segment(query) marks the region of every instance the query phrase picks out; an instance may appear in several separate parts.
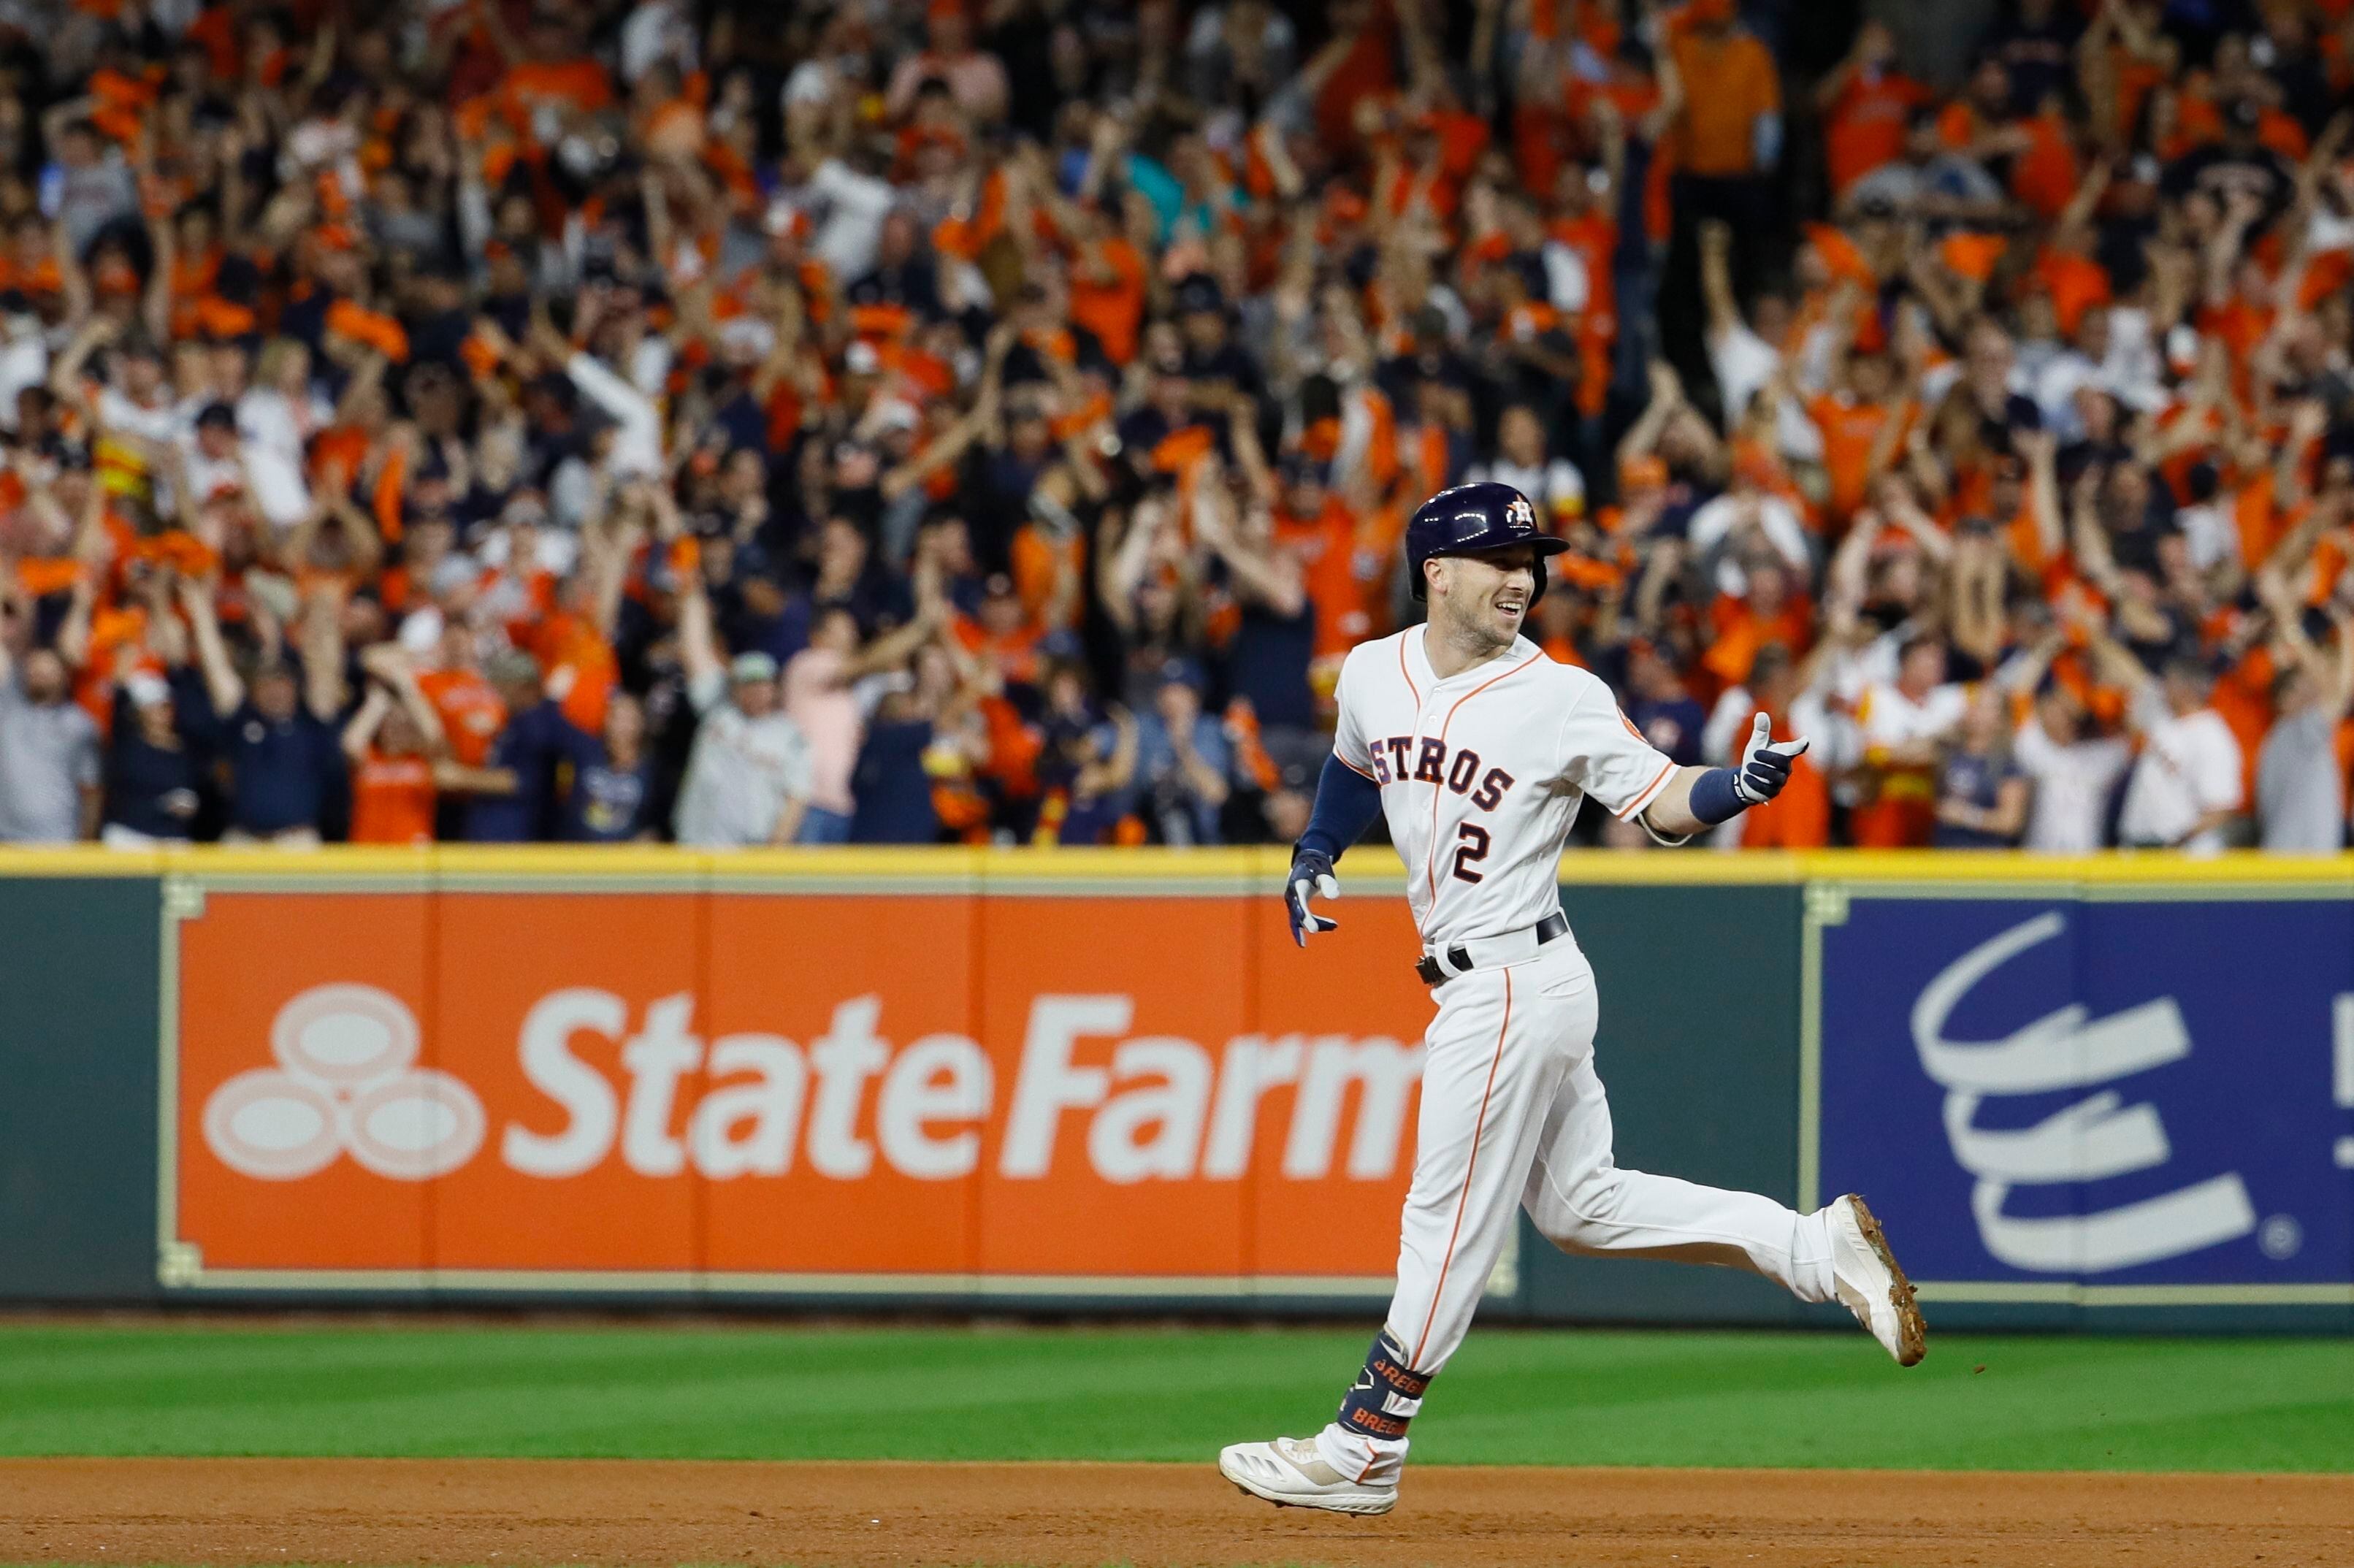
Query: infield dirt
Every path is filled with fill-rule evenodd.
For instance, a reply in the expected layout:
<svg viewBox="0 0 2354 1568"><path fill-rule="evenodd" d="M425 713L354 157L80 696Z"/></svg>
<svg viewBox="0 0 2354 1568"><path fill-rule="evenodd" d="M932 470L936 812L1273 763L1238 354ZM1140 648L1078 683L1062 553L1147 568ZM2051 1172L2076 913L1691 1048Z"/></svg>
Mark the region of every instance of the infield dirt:
<svg viewBox="0 0 2354 1568"><path fill-rule="evenodd" d="M1102 1564L1546 1564L1555 1568L1776 1568L1839 1564L2166 1568L2253 1563L2342 1568L2354 1561L2354 1476L2281 1476L1428 1467L1410 1471L1400 1509L1382 1520L1354 1520L1274 1509L1239 1495L1204 1465L735 1463L532 1460L52 1459L0 1461L0 1561L88 1563L648 1564L742 1563L828 1568L931 1563L1096 1568Z"/></svg>

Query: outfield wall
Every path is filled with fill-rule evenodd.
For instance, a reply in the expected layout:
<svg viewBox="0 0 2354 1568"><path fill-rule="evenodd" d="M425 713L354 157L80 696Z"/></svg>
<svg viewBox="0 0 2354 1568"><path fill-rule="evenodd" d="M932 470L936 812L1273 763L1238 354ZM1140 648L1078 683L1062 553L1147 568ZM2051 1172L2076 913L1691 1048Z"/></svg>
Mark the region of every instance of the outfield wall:
<svg viewBox="0 0 2354 1568"><path fill-rule="evenodd" d="M1387 1292L1427 1004L1395 875L1352 862L1340 931L1300 955L1284 927L1278 853L449 851L24 854L0 859L0 1299L21 1302L492 1301L1376 1313ZM1581 855L1564 861L1564 905L1601 979L1600 1072L1611 1088L1621 1163L1762 1191L1806 1206L1849 1189L1871 1195L1940 1320L2135 1329L2354 1329L2354 863L1829 855ZM1490 1281L1490 1314L1547 1320L1787 1324L1820 1319L1759 1282L1713 1270L1564 1256L1526 1232Z"/></svg>

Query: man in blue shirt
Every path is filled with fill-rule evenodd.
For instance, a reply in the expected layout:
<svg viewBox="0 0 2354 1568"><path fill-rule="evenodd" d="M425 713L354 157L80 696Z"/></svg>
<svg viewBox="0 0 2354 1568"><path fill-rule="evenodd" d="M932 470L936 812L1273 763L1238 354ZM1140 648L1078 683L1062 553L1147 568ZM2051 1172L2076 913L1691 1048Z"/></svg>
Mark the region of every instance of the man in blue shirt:
<svg viewBox="0 0 2354 1568"><path fill-rule="evenodd" d="M118 848L190 839L200 804L203 764L183 731L202 728L203 694L180 689L182 682L141 670L115 687L113 716L106 758L103 841ZM184 715L196 715L194 726Z"/></svg>
<svg viewBox="0 0 2354 1568"><path fill-rule="evenodd" d="M1175 672L1161 683L1151 710L1139 716L1134 778L1142 811L1154 825L1162 842L1182 845L1219 843L1219 817L1230 790L1231 749L1219 720L1203 712L1199 692L1182 665L1172 665Z"/></svg>
<svg viewBox="0 0 2354 1568"><path fill-rule="evenodd" d="M1628 650L1628 674L1631 699L1623 705L1627 719L1650 745L1681 766L1697 766L1702 762L1702 739L1707 714L1690 693L1670 652L1666 648L1640 640Z"/></svg>
<svg viewBox="0 0 2354 1568"><path fill-rule="evenodd" d="M345 778L337 728L343 700L343 646L336 608L322 601L307 606L303 619L303 658L299 668L283 649L265 648L254 662L249 683L235 667L217 620L210 586L185 579L179 586L212 710L214 750L228 762L230 777L226 842L270 842L297 848L320 842L330 803Z"/></svg>

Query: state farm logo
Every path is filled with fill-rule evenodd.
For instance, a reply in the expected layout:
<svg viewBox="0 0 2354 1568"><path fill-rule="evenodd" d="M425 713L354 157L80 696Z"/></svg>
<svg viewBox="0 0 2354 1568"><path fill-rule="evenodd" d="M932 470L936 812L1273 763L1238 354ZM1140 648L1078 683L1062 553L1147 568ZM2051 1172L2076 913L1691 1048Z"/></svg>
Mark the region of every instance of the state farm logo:
<svg viewBox="0 0 2354 1568"><path fill-rule="evenodd" d="M395 1180L421 1181L456 1171L475 1155L484 1140L487 1123L481 1101L464 1083L439 1070L416 1068L420 1038L415 1017L400 1001L374 986L328 983L302 991L278 1011L270 1030L270 1050L279 1065L246 1071L227 1080L207 1098L201 1121L206 1143L222 1162L243 1175L265 1181L293 1181L316 1173L347 1152L364 1170Z"/></svg>
<svg viewBox="0 0 2354 1568"><path fill-rule="evenodd" d="M769 1033L699 1033L692 991L642 1002L599 988L570 987L543 994L526 1010L510 1041L460 1028L439 1042L440 1055L491 1096L443 1071L418 1068L418 1023L400 1000L367 984L331 983L306 989L278 1011L270 1033L276 1066L244 1071L222 1083L204 1104L204 1141L229 1170L260 1180L294 1182L349 1154L366 1171L414 1181L454 1172L488 1148L482 1168L557 1181L616 1164L640 1178L727 1181L807 1172L842 1181L886 1171L922 1181L958 1181L991 1166L1002 1178L1041 1181L1076 1156L1103 1183L1244 1179L1262 1131L1280 1141L1279 1171L1286 1180L1388 1181L1404 1162L1423 1051L1387 1036L1241 1034L1218 1044L1134 1031L1136 999L1119 993L1034 996L1018 1045L994 1053L962 1033L928 1033L903 1044L884 1034L882 997L869 994L835 1002L825 1032L804 1043Z"/></svg>
<svg viewBox="0 0 2354 1568"><path fill-rule="evenodd" d="M798 1163L822 1178L855 1181L883 1169L920 1181L960 1181L990 1164L1005 1179L1046 1179L1070 1135L1096 1179L1117 1186L1150 1181L1240 1180L1251 1164L1262 1099L1280 1086L1293 1089L1280 1169L1287 1179L1321 1179L1339 1164L1351 1180L1386 1180L1399 1164L1423 1052L1387 1037L1236 1035L1221 1051L1182 1036L1133 1033L1135 998L1119 994L1043 994L1033 998L1002 1120L998 1120L1000 1063L974 1038L942 1032L898 1046L882 1032L883 998L865 994L835 1004L827 1031L805 1045L778 1034L748 1032L706 1039L694 1029L695 995L661 996L633 1014L626 997L594 988L569 988L542 996L522 1021L514 1050L524 1078L547 1102L502 1128L497 1154L509 1170L541 1179L570 1179L618 1160L637 1175L668 1179L690 1171L710 1180L783 1176ZM1113 1041L1103 1065L1081 1064L1079 1045L1087 1039ZM622 1074L610 1076L580 1046L610 1046ZM1354 1102L1354 1124L1341 1150L1344 1107Z"/></svg>

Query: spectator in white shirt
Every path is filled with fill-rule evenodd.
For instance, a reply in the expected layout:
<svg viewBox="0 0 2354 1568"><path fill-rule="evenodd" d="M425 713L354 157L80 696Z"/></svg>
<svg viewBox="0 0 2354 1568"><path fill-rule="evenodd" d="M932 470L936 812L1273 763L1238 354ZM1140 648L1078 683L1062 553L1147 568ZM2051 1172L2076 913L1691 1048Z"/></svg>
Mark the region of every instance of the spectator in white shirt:
<svg viewBox="0 0 2354 1568"><path fill-rule="evenodd" d="M835 278L855 280L871 270L879 249L884 221L899 201L899 191L862 158L850 162L830 157L818 165L808 183L808 193L822 204L823 214L809 250L831 268Z"/></svg>
<svg viewBox="0 0 2354 1568"><path fill-rule="evenodd" d="M2226 587L2236 590L2239 579L2241 542L2238 524L2224 500L2219 498L2220 476L2214 462L2202 460L2190 468L2186 478L2190 503L2177 507L2172 525L2181 533L2190 566L2203 577L2222 577Z"/></svg>
<svg viewBox="0 0 2354 1568"><path fill-rule="evenodd" d="M2153 338L2148 313L2138 305L2115 304L2088 306L2079 325L2077 343L2100 366L2096 383L2127 408L2139 414L2154 413L2169 400L2164 357Z"/></svg>
<svg viewBox="0 0 2354 1568"><path fill-rule="evenodd" d="M1698 234L1702 256L1703 297L1707 312L1705 344L1721 397L1723 422L1728 429L1737 428L1752 397L1779 373L1784 358L1779 340L1787 334L1788 320L1785 303L1777 295L1762 295L1757 305L1762 319L1755 329L1742 316L1732 281L1729 261L1734 238L1729 225L1714 219L1701 224Z"/></svg>
<svg viewBox="0 0 2354 1568"><path fill-rule="evenodd" d="M2033 713L2022 722L2015 736L2013 758L2034 788L2022 847L2032 852L2058 854L2086 854L2103 847L2109 800L2131 761L2130 744L2121 736L2104 736L2087 734L2089 715L2081 701L2068 688L2056 684L2038 697Z"/></svg>
<svg viewBox="0 0 2354 1568"><path fill-rule="evenodd" d="M1735 463L1730 489L1701 506L1691 517L1688 533L1689 547L1703 563L1717 591L1741 598L1747 594L1747 576L1741 563L1745 554L1763 544L1803 581L1812 574L1812 557L1807 531L1797 511L1784 496L1766 487L1761 465L1750 461Z"/></svg>
<svg viewBox="0 0 2354 1568"><path fill-rule="evenodd" d="M1895 681L1873 683L1865 689L1857 715L1865 766L1872 779L1872 800L1858 807L1853 821L1854 840L1861 848L1925 847L1929 842L1935 823L1936 772L1943 745L1959 725L1968 704L1967 687L1946 682L1947 657L1944 640L1933 634L1917 634L1903 644Z"/></svg>
<svg viewBox="0 0 2354 1568"><path fill-rule="evenodd" d="M2133 661L2133 670L2140 675L2139 688L2128 707L2128 718L2142 731L2143 749L2129 781L2119 825L2120 842L2128 846L2177 848L2199 856L2220 853L2225 846L2225 828L2244 805L2243 756L2235 736L2211 705L2214 673L2197 656L2178 656L2168 663L2162 681L2152 678Z"/></svg>
<svg viewBox="0 0 2354 1568"><path fill-rule="evenodd" d="M692 575L680 606L680 644L689 699L700 716L676 806L674 827L679 842L706 849L787 844L796 842L813 788L814 760L810 742L799 726L782 711L777 662L765 652L745 652L724 664L713 631L709 601Z"/></svg>
<svg viewBox="0 0 2354 1568"><path fill-rule="evenodd" d="M2014 344L2013 375L2018 385L2041 405L2043 378L2064 364L2073 366L2081 375L2089 373L2091 366L2061 334L2056 306L2048 289L2032 289L2020 302L2016 313L2018 330ZM2064 370L2054 376L2055 386L2068 379ZM2047 429L2051 424L2052 409L2042 409ZM2064 400L2065 390L2058 394Z"/></svg>
<svg viewBox="0 0 2354 1568"><path fill-rule="evenodd" d="M235 408L224 401L207 405L197 416L190 435L180 444L185 461L181 471L191 489L189 503L201 507L225 493L242 493L262 517L279 530L298 526L312 512L312 497L299 468L274 450L259 446L242 438Z"/></svg>
<svg viewBox="0 0 2354 1568"><path fill-rule="evenodd" d="M596 466L608 471L615 480L664 475L661 410L630 380L586 352L572 352L559 362L579 392L612 420L610 441L594 440ZM560 348L569 348L569 344L550 328L545 330L551 356Z"/></svg>
<svg viewBox="0 0 2354 1568"><path fill-rule="evenodd" d="M692 7L675 0L642 0L630 13L620 28L620 49L622 79L633 87L656 63L667 59L675 65L684 77L698 69L700 39Z"/></svg>
<svg viewBox="0 0 2354 1568"><path fill-rule="evenodd" d="M95 836L101 798L101 746L94 720L73 699L70 670L54 650L35 645L12 655L7 643L31 629L30 607L8 593L0 601L0 843L59 843Z"/></svg>
<svg viewBox="0 0 2354 1568"><path fill-rule="evenodd" d="M2068 645L2064 632L2055 630L1998 672L1997 683L2009 692L2029 691L2044 684L2013 736L2012 759L2033 786L2021 847L2033 853L2084 855L2104 847L2110 799L2132 760L2131 746L2125 736L2092 734L2091 716L2082 700L2067 686L2055 681L2044 685L2052 661Z"/></svg>
<svg viewBox="0 0 2354 1568"><path fill-rule="evenodd" d="M39 316L29 309L0 314L0 429L14 434L19 429L18 394L27 388L45 387L48 379L50 359L48 340Z"/></svg>
<svg viewBox="0 0 2354 1568"><path fill-rule="evenodd" d="M1547 455L1544 427L1536 410L1523 404L1513 404L1502 410L1497 428L1498 455L1492 462L1473 465L1469 479L1503 483L1521 491L1556 529L1582 518L1585 508L1585 484L1578 469L1566 459Z"/></svg>
<svg viewBox="0 0 2354 1568"><path fill-rule="evenodd" d="M2029 394L2037 405L2043 429L2063 443L2079 439L2085 433L2076 400L2085 388L2101 388L2099 357L2085 347L2087 339L2105 348L2106 336L2106 313L2094 307L2085 308L2073 344L2053 337L2032 344L2040 351L2031 358L2027 341L2021 344L2021 368L2029 382ZM2048 292L2038 291L2030 296L2038 317L2050 317L2056 334L2056 313Z"/></svg>
<svg viewBox="0 0 2354 1568"><path fill-rule="evenodd" d="M43 116L45 143L54 151L55 162L46 169L40 188L43 215L57 217L75 252L85 253L108 226L137 219L140 211L137 178L120 149L104 139L85 111L95 104L90 98L76 98L53 105Z"/></svg>
<svg viewBox="0 0 2354 1568"><path fill-rule="evenodd" d="M2256 779L2256 803L2261 848L2272 853L2335 854L2346 846L2344 781L2336 749L2337 728L2354 699L2354 627L2342 611L2332 614L2336 633L2334 648L2327 653L2314 644L2301 623L2303 608L2292 598L2273 599L2274 619L2290 656L2273 684L2277 716L2260 750Z"/></svg>
<svg viewBox="0 0 2354 1568"><path fill-rule="evenodd" d="M164 357L153 344L139 336L125 337L112 319L101 314L85 324L51 366L50 388L68 406L80 409L101 429L158 445L169 443L184 432L184 418L167 379ZM99 347L112 344L104 381L92 388L84 383L84 370Z"/></svg>
<svg viewBox="0 0 2354 1568"><path fill-rule="evenodd" d="M262 346L250 385L239 398L236 407L239 432L251 446L270 450L284 461L299 468L303 461L310 440L335 422L335 408L312 386L310 350L300 339L276 338Z"/></svg>

